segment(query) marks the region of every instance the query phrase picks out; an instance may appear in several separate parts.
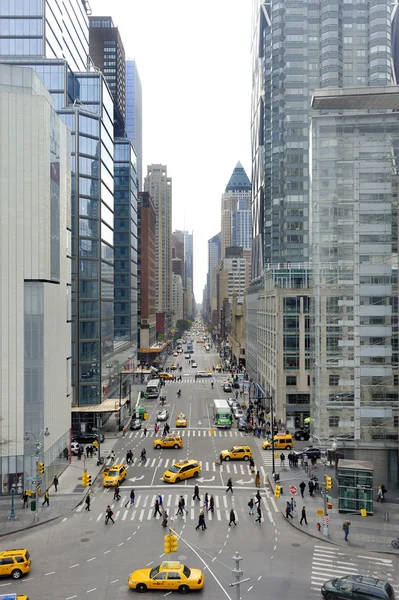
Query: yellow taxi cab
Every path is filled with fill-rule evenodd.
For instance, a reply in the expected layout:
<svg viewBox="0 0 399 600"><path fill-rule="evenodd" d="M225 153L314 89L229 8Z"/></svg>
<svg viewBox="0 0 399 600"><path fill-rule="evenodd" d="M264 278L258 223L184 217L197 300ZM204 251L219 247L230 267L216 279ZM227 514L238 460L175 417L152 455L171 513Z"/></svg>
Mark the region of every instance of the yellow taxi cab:
<svg viewBox="0 0 399 600"><path fill-rule="evenodd" d="M221 366L218 364L215 368L215 370L219 372L220 370L221 372Z"/></svg>
<svg viewBox="0 0 399 600"><path fill-rule="evenodd" d="M177 368L178 367L174 364L172 364L171 369L172 370L176 370Z"/></svg>
<svg viewBox="0 0 399 600"><path fill-rule="evenodd" d="M246 445L238 445L230 448L230 449L221 451L220 456L224 461L235 460L243 460L248 461L252 456L252 451L250 447Z"/></svg>
<svg viewBox="0 0 399 600"><path fill-rule="evenodd" d="M278 434L274 436L274 449L282 449L289 450L293 448L293 437L289 434ZM272 449L272 441L264 441L262 444L262 449Z"/></svg>
<svg viewBox="0 0 399 600"><path fill-rule="evenodd" d="M179 353L177 354L182 354L182 350L180 347L177 352Z"/></svg>
<svg viewBox="0 0 399 600"><path fill-rule="evenodd" d="M175 448L175 449L183 447L182 437L179 435L168 435L154 440L153 447L157 449L166 448Z"/></svg>
<svg viewBox="0 0 399 600"><path fill-rule="evenodd" d="M120 484L126 479L127 471L125 465L121 464L114 464L103 477L103 487L113 487Z"/></svg>
<svg viewBox="0 0 399 600"><path fill-rule="evenodd" d="M213 373L212 369L208 369L207 372L207 373L212 374L213 374Z"/></svg>
<svg viewBox="0 0 399 600"><path fill-rule="evenodd" d="M14 549L10 550L6 550L0 553L0 576L10 576L14 579L18 579L22 577L22 575L29 573L31 566L31 560L29 551L26 549Z"/></svg>
<svg viewBox="0 0 399 600"><path fill-rule="evenodd" d="M192 459L188 459L175 463L168 469L164 472L163 477L163 481L171 483L177 483L182 480L187 479L193 477L197 477L201 471L201 467L198 461Z"/></svg>
<svg viewBox="0 0 399 600"><path fill-rule="evenodd" d="M176 350L174 353L173 351L173 356L176 357L178 356L178 352Z"/></svg>
<svg viewBox="0 0 399 600"><path fill-rule="evenodd" d="M18 600L30 600L28 596L26 595L17 595L16 598Z"/></svg>
<svg viewBox="0 0 399 600"><path fill-rule="evenodd" d="M203 340L199 339L197 339L196 342L197 343L203 344Z"/></svg>
<svg viewBox="0 0 399 600"><path fill-rule="evenodd" d="M147 591L147 589L158 589L171 591L176 590L183 594L185 594L192 590L202 589L204 585L204 573L199 569L191 569L178 561L165 561L156 567L137 570L130 574L128 580L128 584L130 588L142 593Z"/></svg>
<svg viewBox="0 0 399 600"><path fill-rule="evenodd" d="M173 379L173 375L170 374L165 372L163 372L159 374L159 378L165 380L171 380Z"/></svg>
<svg viewBox="0 0 399 600"><path fill-rule="evenodd" d="M185 414L181 413L176 417L176 427L187 427L187 418Z"/></svg>

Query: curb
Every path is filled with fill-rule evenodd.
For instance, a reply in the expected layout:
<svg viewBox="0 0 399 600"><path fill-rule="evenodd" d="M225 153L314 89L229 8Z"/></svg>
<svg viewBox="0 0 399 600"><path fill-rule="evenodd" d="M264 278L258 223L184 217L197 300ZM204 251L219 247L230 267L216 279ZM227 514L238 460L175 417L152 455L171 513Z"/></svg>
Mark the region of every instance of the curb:
<svg viewBox="0 0 399 600"><path fill-rule="evenodd" d="M65 515L58 515L58 516L50 518L45 521L34 523L25 527L4 533L0 533L0 538L6 537L6 536L19 534L25 531L44 525L54 521L64 516Z"/></svg>

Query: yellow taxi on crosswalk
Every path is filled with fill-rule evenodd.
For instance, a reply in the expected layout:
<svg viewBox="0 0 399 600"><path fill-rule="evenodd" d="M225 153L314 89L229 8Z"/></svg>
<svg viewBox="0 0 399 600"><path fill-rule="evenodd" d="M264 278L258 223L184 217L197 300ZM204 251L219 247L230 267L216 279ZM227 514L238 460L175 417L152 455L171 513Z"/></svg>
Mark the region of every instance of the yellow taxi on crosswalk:
<svg viewBox="0 0 399 600"><path fill-rule="evenodd" d="M154 440L153 447L157 449L166 448L172 448L177 449L182 447L183 445L182 437L179 435L174 435L170 434Z"/></svg>
<svg viewBox="0 0 399 600"><path fill-rule="evenodd" d="M128 584L130 588L142 593L150 589L158 589L171 591L176 590L183 594L185 594L192 590L202 589L204 585L204 573L199 569L191 569L178 561L165 561L156 567L137 570L130 574L128 580Z"/></svg>
<svg viewBox="0 0 399 600"><path fill-rule="evenodd" d="M161 372L159 375L159 378L163 380L172 380L174 376L169 373L165 372Z"/></svg>
<svg viewBox="0 0 399 600"><path fill-rule="evenodd" d="M192 459L189 459L174 463L171 467L166 470L163 475L163 481L170 483L177 483L182 480L187 479L193 477L198 477L201 471L201 467L198 461Z"/></svg>
<svg viewBox="0 0 399 600"><path fill-rule="evenodd" d="M246 445L238 445L230 448L230 449L221 451L220 456L224 461L235 460L243 460L248 461L252 456L252 451L250 447Z"/></svg>
<svg viewBox="0 0 399 600"><path fill-rule="evenodd" d="M103 487L114 487L122 483L126 479L127 471L125 465L121 464L115 464L106 472L103 471Z"/></svg>
<svg viewBox="0 0 399 600"><path fill-rule="evenodd" d="M176 420L176 427L187 427L187 418L185 414L183 413L181 413L177 415Z"/></svg>

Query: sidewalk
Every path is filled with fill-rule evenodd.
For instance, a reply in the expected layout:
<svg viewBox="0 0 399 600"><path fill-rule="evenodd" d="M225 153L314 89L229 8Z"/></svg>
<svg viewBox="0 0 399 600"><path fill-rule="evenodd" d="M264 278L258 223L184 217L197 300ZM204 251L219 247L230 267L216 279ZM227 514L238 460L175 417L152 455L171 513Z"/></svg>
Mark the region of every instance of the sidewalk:
<svg viewBox="0 0 399 600"><path fill-rule="evenodd" d="M81 481L84 466L91 476L93 485L97 476L102 470L104 465L97 466L97 456L84 460L84 456L79 462L76 456L72 456L71 462L60 463L60 469L58 491L54 491L53 485L49 487L50 501L50 507L42 506L43 492L38 501L39 522L35 522L34 511L31 511L30 500L28 509L22 509L22 502L19 495L15 495L15 513L17 520L11 522L8 518L11 510L11 496L0 497L0 537L8 535L49 522L65 515L79 505L87 493L89 488L82 486ZM101 445L101 455L104 459L104 464L107 464L107 457L113 448L117 440L122 437L122 432L110 432L104 431L105 440Z"/></svg>
<svg viewBox="0 0 399 600"><path fill-rule="evenodd" d="M324 508L324 501L319 493L313 497L309 497L308 486L309 477L302 468L292 469L281 469L276 466L276 470L281 475L278 483L282 486L283 494L274 500L281 511L282 518L288 520L289 524L306 534L328 543L345 546L364 548L370 551L390 553L399 556L398 552L392 548L391 541L396 538L399 527L399 504L391 502L374 503L374 515L363 517L359 514L338 512L336 495L337 485L334 479L334 489L328 492L328 496L332 497L333 508L327 511L331 519L328 536L323 535L322 517L317 515L316 511ZM290 484L296 485L297 493L294 497L296 504L296 510L293 518L286 519L285 506L292 496L289 491ZM347 518L351 523L348 542L344 541L343 523ZM303 505L305 507L308 524L300 525L301 514ZM302 480L307 484L303 500L300 493L299 484ZM268 482L273 493L276 485L270 473L268 473ZM326 466L326 474L334 478L335 473L334 467ZM324 468L318 468L316 474L321 482L323 479ZM317 523L321 523L321 531L318 532ZM389 521L385 520L387 513ZM280 463L276 461L276 465Z"/></svg>

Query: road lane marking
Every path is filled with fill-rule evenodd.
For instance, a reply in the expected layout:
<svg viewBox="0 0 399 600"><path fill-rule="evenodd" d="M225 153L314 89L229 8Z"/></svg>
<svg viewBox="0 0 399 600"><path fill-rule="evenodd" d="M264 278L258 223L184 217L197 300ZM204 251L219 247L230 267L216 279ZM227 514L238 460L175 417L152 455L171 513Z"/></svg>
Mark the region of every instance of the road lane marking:
<svg viewBox="0 0 399 600"><path fill-rule="evenodd" d="M79 566L79 563L72 565L69 567L71 569L76 567Z"/></svg>
<svg viewBox="0 0 399 600"><path fill-rule="evenodd" d="M111 552L110 550L106 550L108 551L104 551L104 554L107 554Z"/></svg>
<svg viewBox="0 0 399 600"><path fill-rule="evenodd" d="M119 581L119 579L115 579L117 580L114 580L110 582L111 584L115 583Z"/></svg>
<svg viewBox="0 0 399 600"><path fill-rule="evenodd" d="M86 591L86 593L90 593L96 591L97 589L98 588L93 588L91 589Z"/></svg>
<svg viewBox="0 0 399 600"><path fill-rule="evenodd" d="M51 572L45 573L45 576L51 575L56 573L55 572L54 570L53 572Z"/></svg>
<svg viewBox="0 0 399 600"><path fill-rule="evenodd" d="M74 596L67 597L66 600L72 600L78 596L76 595L72 595Z"/></svg>
<svg viewBox="0 0 399 600"><path fill-rule="evenodd" d="M128 510L125 510L123 516L122 515L122 520L123 522L126 518L128 513Z"/></svg>
<svg viewBox="0 0 399 600"><path fill-rule="evenodd" d="M93 558L87 559L87 562L90 562L96 559L96 557L91 557Z"/></svg>

